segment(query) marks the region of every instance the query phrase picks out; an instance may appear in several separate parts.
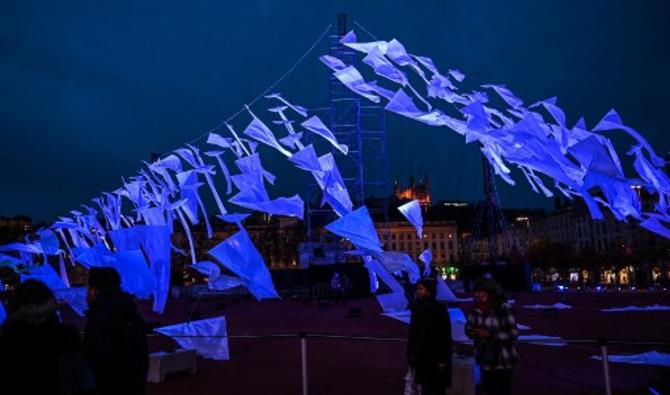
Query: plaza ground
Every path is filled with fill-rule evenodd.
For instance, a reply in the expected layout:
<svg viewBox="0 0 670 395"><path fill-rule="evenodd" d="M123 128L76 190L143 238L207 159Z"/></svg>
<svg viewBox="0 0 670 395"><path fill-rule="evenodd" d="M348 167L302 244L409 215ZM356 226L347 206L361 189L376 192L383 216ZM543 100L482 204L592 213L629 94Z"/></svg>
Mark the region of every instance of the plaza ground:
<svg viewBox="0 0 670 395"><path fill-rule="evenodd" d="M361 340L322 338L308 338L309 389L311 394L401 394L403 390L403 377L406 373L404 340L408 327L404 324L381 315L378 305L374 299L352 300L346 306L319 308L318 302L286 299L257 302L253 300L220 296L202 298L194 309L195 299L178 299L169 301L166 314L160 315L149 312L149 305L141 304L145 319L155 325L182 322L195 310L194 319L224 315L228 322L230 361L216 361L198 358L198 371L196 375L178 374L159 384L148 384L148 394L154 395L189 394L299 394L301 390L300 361L300 343L298 337L238 338L233 336L309 333L394 338L389 340ZM593 339L601 337L612 339L667 342L670 334L670 312L603 313L600 308L631 305L670 304L668 295L629 293L541 293L513 295L518 322L531 327L526 333L559 336L566 339ZM551 347L519 343L521 361L514 374L514 394L603 394L602 362L589 358L599 352L598 346L581 344ZM614 394L644 394L648 379L656 375L662 367L612 363L610 367ZM523 308L524 304L552 304L556 302L570 303L574 308L567 310L558 310L555 317L546 315L543 311ZM612 345L609 353L638 353L653 350L670 352L670 348L643 346L620 346ZM178 347L173 340L160 336L150 338L151 351L165 350ZM455 352L470 354L470 346L455 344ZM66 311L65 320L81 325L82 321ZM349 308L361 308L361 317L349 317ZM471 304L465 303L459 306L467 312Z"/></svg>

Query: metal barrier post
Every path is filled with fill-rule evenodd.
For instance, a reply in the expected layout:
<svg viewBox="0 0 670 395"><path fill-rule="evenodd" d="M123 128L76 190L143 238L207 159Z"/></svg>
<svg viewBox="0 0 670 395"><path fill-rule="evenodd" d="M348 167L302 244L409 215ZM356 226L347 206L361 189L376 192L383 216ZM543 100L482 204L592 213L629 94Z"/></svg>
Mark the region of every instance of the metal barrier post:
<svg viewBox="0 0 670 395"><path fill-rule="evenodd" d="M308 395L308 387L307 364L307 342L306 344L307 334L301 331L299 335L301 344L301 361L302 383L302 395Z"/></svg>
<svg viewBox="0 0 670 395"><path fill-rule="evenodd" d="M611 388L610 376L609 367L608 353L607 344L607 340L603 338L599 338L598 342L601 347L601 353L603 364L603 369L605 384L605 395L612 395Z"/></svg>

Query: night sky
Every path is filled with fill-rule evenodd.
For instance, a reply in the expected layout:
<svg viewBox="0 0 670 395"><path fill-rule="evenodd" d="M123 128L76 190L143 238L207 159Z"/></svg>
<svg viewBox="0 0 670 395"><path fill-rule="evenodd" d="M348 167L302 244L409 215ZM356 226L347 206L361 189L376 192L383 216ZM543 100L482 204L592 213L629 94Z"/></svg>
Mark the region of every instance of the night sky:
<svg viewBox="0 0 670 395"><path fill-rule="evenodd" d="M625 122L643 133L663 156L670 150L670 135L666 130L670 85L670 1L482 1L466 0L417 1L395 0L373 1L173 1L103 2L85 1L25 1L0 1L0 215L28 214L37 220L55 218L104 191L119 187L122 176L132 176L151 152L166 152L190 141L238 110L283 74L335 18L337 12L345 12L381 39L399 38L411 53L430 56L440 69L459 68L471 80L505 84L528 103L556 95L573 123L581 113L591 128L611 107L619 112ZM465 146L463 138L445 128L429 128L389 113L388 126L390 175L404 183L412 172L417 179L425 173L431 178L433 199L476 200L482 193L479 157L475 146ZM328 71L317 59L328 50L325 41L276 90L310 108L327 104ZM551 207L553 201L533 193L518 173L516 189L498 183L503 207ZM278 187L269 190L273 196L303 192L300 182L280 168ZM249 119L242 117L233 124L241 131ZM252 109L262 114L267 105L261 102ZM620 152L629 140L616 140ZM372 39L361 31L357 32L360 40ZM272 157L264 166L274 169Z"/></svg>

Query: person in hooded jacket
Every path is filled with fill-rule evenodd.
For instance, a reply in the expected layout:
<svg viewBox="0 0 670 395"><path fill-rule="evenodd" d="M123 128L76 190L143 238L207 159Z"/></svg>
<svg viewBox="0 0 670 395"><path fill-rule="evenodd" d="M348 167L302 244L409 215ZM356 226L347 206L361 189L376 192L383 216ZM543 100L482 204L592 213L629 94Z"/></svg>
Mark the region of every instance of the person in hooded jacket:
<svg viewBox="0 0 670 395"><path fill-rule="evenodd" d="M446 389L451 385L451 377L452 365L451 361L452 347L452 337L450 317L445 306L436 300L436 282L432 279L423 279L417 283L415 295L415 299L411 305L411 317L408 340L407 355L408 364L414 372L415 382L420 386L422 395L445 394Z"/></svg>
<svg viewBox="0 0 670 395"><path fill-rule="evenodd" d="M32 279L27 279L15 288L7 304L7 319L0 328L0 382L3 386L0 392L4 394L40 394L73 395L96 394L94 381L84 356L78 332L75 328L60 321L57 308L57 303L53 293L43 282Z"/></svg>
<svg viewBox="0 0 670 395"><path fill-rule="evenodd" d="M148 349L145 323L138 311L133 296L121 290L121 278L114 268L104 268L91 268L88 281L88 307L86 328L84 342L85 352L99 391L101 395L123 394L130 395L141 395L146 393L146 381L148 369Z"/></svg>

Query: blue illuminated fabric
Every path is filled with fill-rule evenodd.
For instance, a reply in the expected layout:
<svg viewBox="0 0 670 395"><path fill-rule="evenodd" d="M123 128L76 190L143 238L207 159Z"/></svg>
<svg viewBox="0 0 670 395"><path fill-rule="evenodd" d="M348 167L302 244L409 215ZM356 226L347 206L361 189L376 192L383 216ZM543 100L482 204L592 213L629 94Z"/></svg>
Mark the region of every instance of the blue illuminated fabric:
<svg viewBox="0 0 670 395"><path fill-rule="evenodd" d="M391 313L406 310L408 302L404 292L393 292L385 294L375 295L376 300L380 305L384 313Z"/></svg>
<svg viewBox="0 0 670 395"><path fill-rule="evenodd" d="M374 292L378 289L378 281L381 280L392 292L397 293L403 293L404 289L397 279L376 260L370 257L364 257L364 265L368 272L374 274L376 286L370 289Z"/></svg>
<svg viewBox="0 0 670 395"><path fill-rule="evenodd" d="M37 280L42 282L50 289L53 291L67 288L67 287L59 276L57 272L48 264L37 266L33 266L27 269L27 272L20 274L20 281L23 282L29 279Z"/></svg>
<svg viewBox="0 0 670 395"><path fill-rule="evenodd" d="M334 147L346 155L348 152L348 148L346 145L338 143L336 138L333 134L320 119L320 118L316 116L312 116L306 120L301 123L301 126L313 133L318 135L322 137L332 144Z"/></svg>
<svg viewBox="0 0 670 395"><path fill-rule="evenodd" d="M378 94L365 79L360 71L331 55L321 57L322 61L344 85L364 98L378 102L381 97L389 101L384 105L387 110L429 125L448 128L464 136L466 143L477 143L496 174L512 186L515 182L511 175L511 165L518 167L534 191L550 198L555 193L545 184L547 179L551 179L556 190L570 198L581 196L594 219L603 219L602 209L608 209L618 221L636 219L643 227L666 238L670 237L670 217L667 212L670 193L670 181L664 171L664 161L638 131L626 125L616 111L611 110L590 131L582 118L570 128L564 112L557 104L556 98L551 98L528 105L508 88L500 84L481 84L486 91L466 91L460 86L466 75L455 69L442 74L431 58L409 53L401 43L394 39L390 41L358 42L353 30L340 40L342 44L365 55L363 63L370 66L372 72L385 78L396 94ZM614 131L622 131L634 139L636 144L626 153L634 159L633 168L636 174L625 174L621 159L608 136ZM644 210L633 186L644 188L657 197L658 202L653 210ZM425 83L430 103L412 87L410 75L418 78ZM446 103L443 111L432 106ZM424 103L425 109L416 105L414 99Z"/></svg>
<svg viewBox="0 0 670 395"><path fill-rule="evenodd" d="M417 200L414 200L409 202L398 207L398 209L413 226L415 227L418 239L423 239L423 218L421 210L421 206Z"/></svg>
<svg viewBox="0 0 670 395"><path fill-rule="evenodd" d="M171 231L168 226L157 226L141 225L135 227L139 233L142 249L148 258L150 266L150 272L156 284L153 294L153 304L152 308L154 312L162 313L164 311L170 286L170 271Z"/></svg>
<svg viewBox="0 0 670 395"><path fill-rule="evenodd" d="M156 288L156 281L150 271L145 258L141 250L126 250L128 251L115 252L113 256L117 260L112 267L118 271L122 281L121 285L123 290L142 299L148 299L154 292Z"/></svg>
<svg viewBox="0 0 670 395"><path fill-rule="evenodd" d="M371 252L382 253L380 242L373 222L366 207L361 205L361 207L325 226L325 229L339 236L350 240L357 248L366 250Z"/></svg>
<svg viewBox="0 0 670 395"><path fill-rule="evenodd" d="M45 229L37 232L39 239L39 243L45 255L55 255L59 254L60 248L60 243L57 236L55 232Z"/></svg>
<svg viewBox="0 0 670 395"><path fill-rule="evenodd" d="M322 170L320 165L319 160L315 151L313 145L310 144L292 155L289 159L297 167L306 171L310 171L321 172Z"/></svg>
<svg viewBox="0 0 670 395"><path fill-rule="evenodd" d="M228 238L207 252L224 266L235 274L243 281L246 288L259 300L267 298L277 298L279 297L275 289L268 269L262 257L253 244L248 234L245 230L241 230Z"/></svg>
<svg viewBox="0 0 670 395"><path fill-rule="evenodd" d="M2 301L0 301L0 325L2 325L6 319L7 315L3 305Z"/></svg>
<svg viewBox="0 0 670 395"><path fill-rule="evenodd" d="M179 345L185 349L195 350L197 354L205 358L217 360L230 360L226 323L225 317L218 317L182 323L156 328L153 330L175 340Z"/></svg>
<svg viewBox="0 0 670 395"><path fill-rule="evenodd" d="M244 286L244 281L239 278L231 276L225 275L219 275L218 277L208 280L208 288L212 290L225 290L233 288L240 286Z"/></svg>
<svg viewBox="0 0 670 395"><path fill-rule="evenodd" d="M251 114L253 119L244 131L244 134L250 137L275 149L288 157L292 154L279 143L270 129L247 108L248 112Z"/></svg>
<svg viewBox="0 0 670 395"><path fill-rule="evenodd" d="M430 265L432 261L432 253L431 249L428 248L423 251L418 257L419 260L424 263L424 270L422 274L424 277L428 277L431 273Z"/></svg>
<svg viewBox="0 0 670 395"><path fill-rule="evenodd" d="M73 310L76 314L83 317L85 313L88 308L87 299L87 287L71 287L68 288L53 290L55 296L58 301L67 303Z"/></svg>
<svg viewBox="0 0 670 395"><path fill-rule="evenodd" d="M63 255L87 267L118 266L125 287L138 295L154 294L154 311L163 312L169 290L171 234L182 231L189 245L191 261L198 269L197 242L190 227L203 222L208 238L214 237L205 203L213 199L220 218L241 225L244 214L228 214L215 181L226 181L225 201L249 210L303 219L305 203L299 195L271 198L265 182L273 186L277 178L260 164L277 164L275 158L263 156L267 146L281 154L275 156L310 174L322 191L320 206L328 205L340 219L328 225L327 230L351 241L362 256L370 275L371 289L376 290L381 280L398 294L403 291L391 272L406 272L415 280L419 267L407 257L384 254L372 222L364 205L355 209L335 158L349 150L319 117L275 92L265 97L272 105L263 112L241 111L208 132L203 146L185 145L144 166L132 177L122 178L121 187L103 192L92 200L96 206L81 204L60 218L48 229L39 229L36 239L0 247L0 265L34 267L34 255L58 256L60 275L54 275L64 290L69 285ZM431 57L411 53L399 40L359 42L353 31L342 37L339 43L362 54L360 69L329 54L319 57L336 79L365 100L381 104L388 111L434 127L445 127L463 136L466 144L476 143L497 176L515 186L514 174L522 174L532 190L551 198L557 192L569 198L582 197L593 219L602 219L607 210L619 221L633 220L654 233L670 239L670 179L664 172L664 161L638 131L625 124L616 111L609 111L592 129L581 119L569 126L565 113L554 97L529 104L501 83L464 87L465 74L453 68L443 73ZM243 230L212 250L216 258L240 278L213 274L209 286L224 289L241 283L259 298L277 297L268 271L247 233ZM422 237L420 208L414 202L400 208ZM634 141L625 153L618 152L609 136L622 131ZM305 145L301 137L315 133L330 144ZM655 197L655 207L642 206L639 195L640 188ZM452 300L445 283L438 281L438 294ZM420 257L427 274L431 257L427 249ZM233 161L240 173L232 174L229 162ZM232 123L239 114L247 119ZM370 73L380 81L365 79ZM280 129L277 135L268 125ZM56 281L50 272L46 280ZM142 263L140 252L149 261ZM201 195L208 189L211 196Z"/></svg>
<svg viewBox="0 0 670 395"><path fill-rule="evenodd" d="M208 278L213 279L219 277L221 273L220 267L216 263L209 261L201 261L189 266L193 269L197 271Z"/></svg>
<svg viewBox="0 0 670 395"><path fill-rule="evenodd" d="M419 280L421 276L418 265L412 260L410 256L405 253L396 251L385 251L375 257L385 269L392 273L397 273L404 272L408 275L410 283L414 284Z"/></svg>
<svg viewBox="0 0 670 395"><path fill-rule="evenodd" d="M17 265L21 264L21 260L12 256L0 253L0 267L6 267L15 268Z"/></svg>

